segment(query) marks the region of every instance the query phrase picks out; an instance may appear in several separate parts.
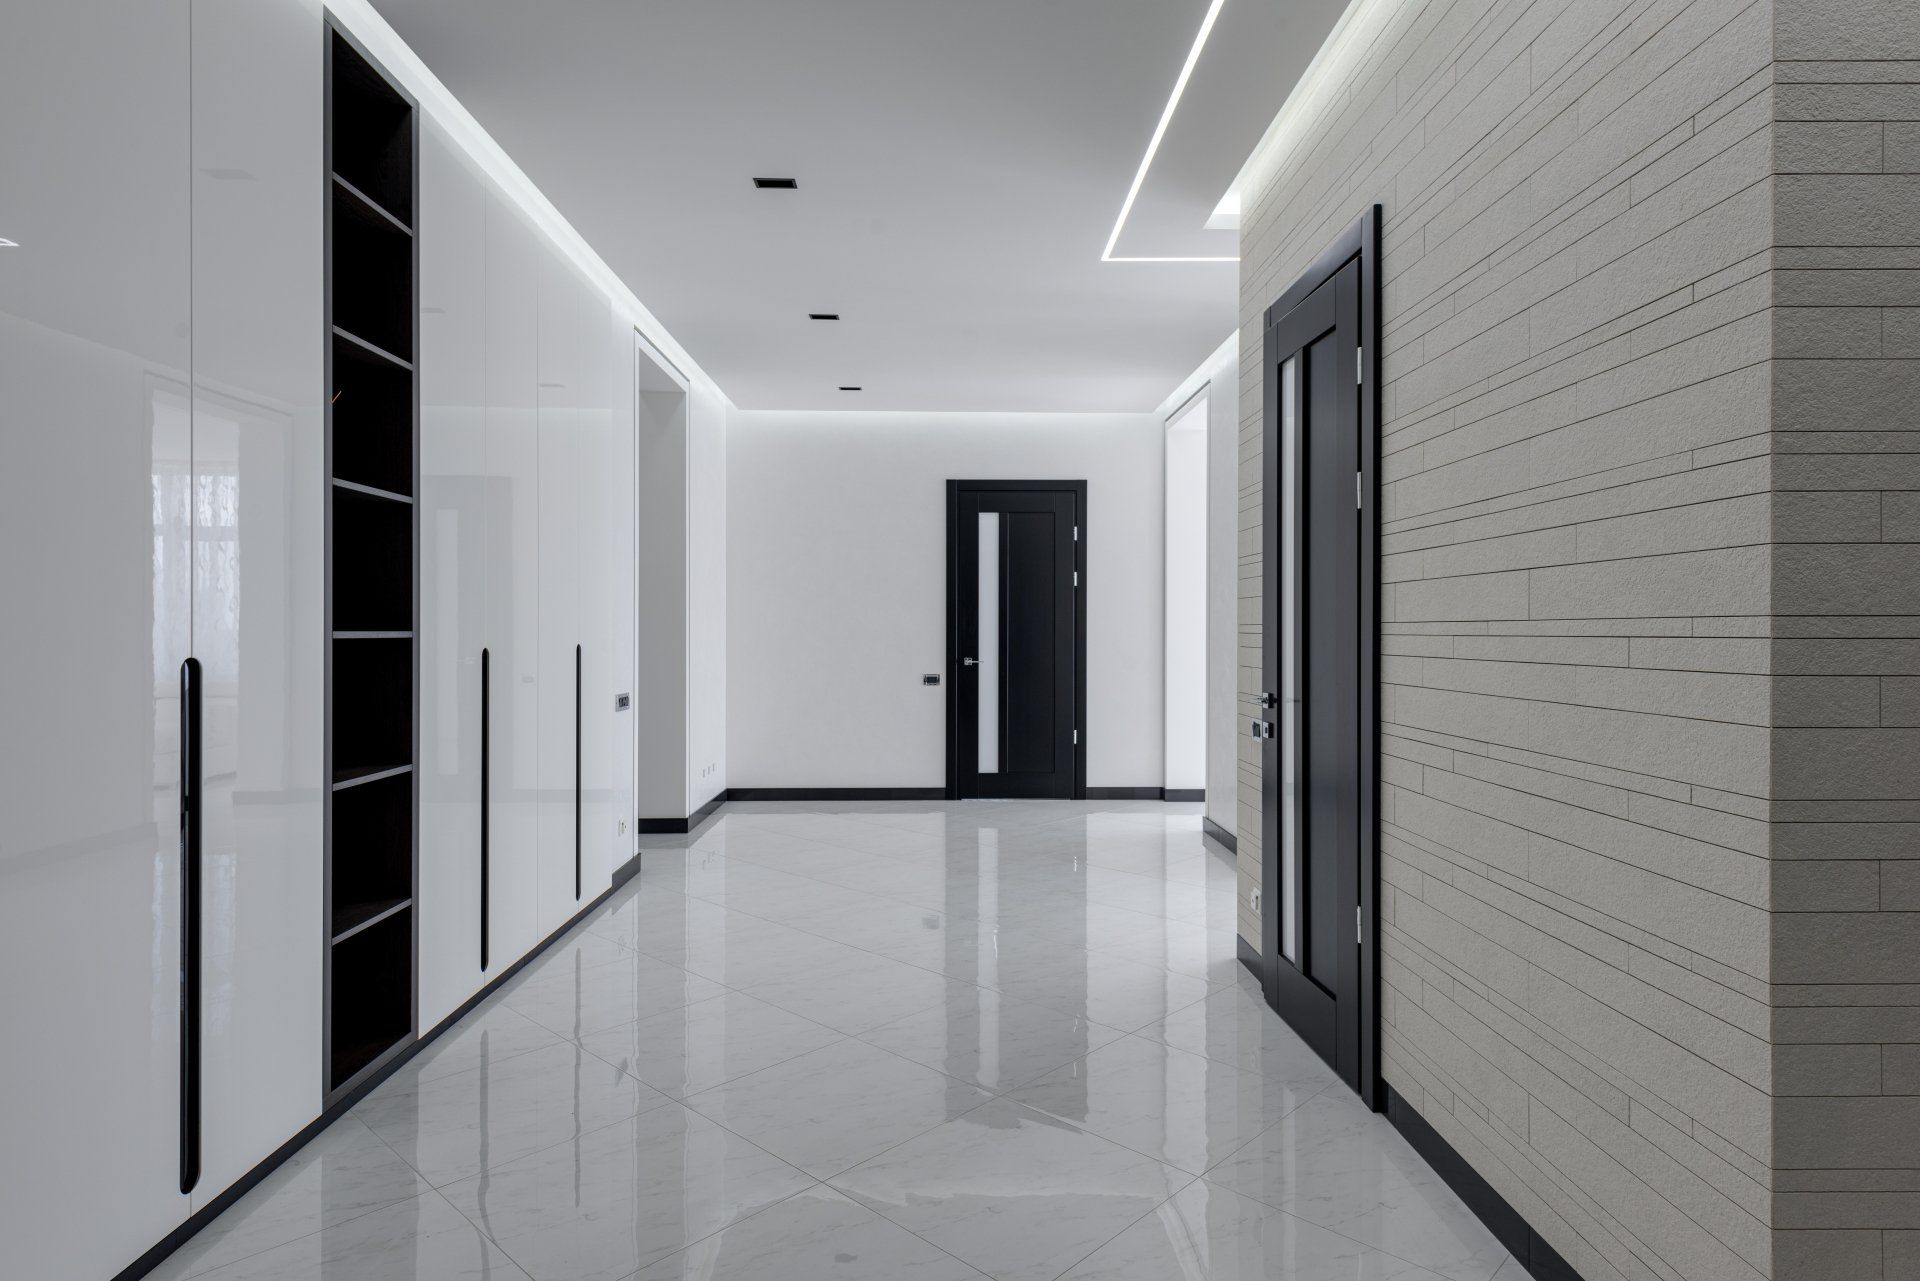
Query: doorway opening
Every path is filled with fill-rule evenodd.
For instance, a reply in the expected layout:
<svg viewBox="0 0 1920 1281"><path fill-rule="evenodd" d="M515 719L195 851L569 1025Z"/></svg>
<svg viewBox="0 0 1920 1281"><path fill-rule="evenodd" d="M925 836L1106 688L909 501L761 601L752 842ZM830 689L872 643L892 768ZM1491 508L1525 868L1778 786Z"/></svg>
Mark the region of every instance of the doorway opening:
<svg viewBox="0 0 1920 1281"><path fill-rule="evenodd" d="M1373 1107L1378 1101L1377 722L1377 278L1379 210L1376 206L1352 225L1266 313L1264 356L1262 683L1259 718L1250 724L1262 762L1262 940L1260 968L1267 1001Z"/></svg>
<svg viewBox="0 0 1920 1281"><path fill-rule="evenodd" d="M633 515L635 544L634 643L632 657L633 720L629 725L636 825L639 830L685 830L684 819L690 812L687 760L687 622L690 592L687 550L688 379L661 353L636 331L634 404L635 462Z"/></svg>
<svg viewBox="0 0 1920 1281"><path fill-rule="evenodd" d="M1210 387L1203 386L1165 421L1164 492L1163 797L1170 801L1206 800L1208 731L1209 452Z"/></svg>
<svg viewBox="0 0 1920 1281"><path fill-rule="evenodd" d="M1081 798L1085 796L1085 733L1087 486L1085 481L948 481L948 668L947 793L950 798Z"/></svg>

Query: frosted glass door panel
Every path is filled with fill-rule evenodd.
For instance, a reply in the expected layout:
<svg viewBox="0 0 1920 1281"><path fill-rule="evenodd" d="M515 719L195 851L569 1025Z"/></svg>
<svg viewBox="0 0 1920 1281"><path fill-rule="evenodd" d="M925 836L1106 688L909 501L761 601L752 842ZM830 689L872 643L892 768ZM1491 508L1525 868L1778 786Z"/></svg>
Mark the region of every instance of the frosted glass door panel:
<svg viewBox="0 0 1920 1281"><path fill-rule="evenodd" d="M1280 370L1281 524L1279 539L1281 552L1280 725L1281 884L1278 888L1282 955L1289 961L1298 964L1300 918L1298 862L1300 833L1299 778L1300 719L1298 598L1300 577L1299 505L1297 496L1300 458L1296 400L1297 361L1289 358Z"/></svg>
<svg viewBox="0 0 1920 1281"><path fill-rule="evenodd" d="M1001 521L999 512L980 512L979 516L978 593L976 653L978 680L978 771L983 774L997 773L1000 768L1000 597Z"/></svg>

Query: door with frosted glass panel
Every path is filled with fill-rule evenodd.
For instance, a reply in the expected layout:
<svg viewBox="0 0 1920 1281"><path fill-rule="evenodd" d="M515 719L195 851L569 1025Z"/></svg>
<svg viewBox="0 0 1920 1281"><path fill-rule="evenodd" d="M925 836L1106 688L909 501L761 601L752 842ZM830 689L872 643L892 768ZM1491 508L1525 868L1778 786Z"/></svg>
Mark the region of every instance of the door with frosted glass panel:
<svg viewBox="0 0 1920 1281"><path fill-rule="evenodd" d="M1085 482L953 481L949 483L949 794L958 798L1070 798L1084 794L1081 711L1084 701L1084 626Z"/></svg>
<svg viewBox="0 0 1920 1281"><path fill-rule="evenodd" d="M1360 266L1349 262L1297 303L1269 320L1267 335L1267 432L1264 444L1263 691L1250 730L1261 742L1265 984L1269 1002L1348 1082L1359 1085L1361 1050L1361 868L1363 769L1362 519L1363 469L1359 384Z"/></svg>

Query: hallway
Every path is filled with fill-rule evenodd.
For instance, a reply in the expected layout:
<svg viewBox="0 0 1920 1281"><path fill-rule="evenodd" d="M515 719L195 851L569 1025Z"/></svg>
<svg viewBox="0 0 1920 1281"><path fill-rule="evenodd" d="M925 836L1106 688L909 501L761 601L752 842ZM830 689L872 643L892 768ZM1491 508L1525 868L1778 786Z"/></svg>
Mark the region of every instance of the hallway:
<svg viewBox="0 0 1920 1281"><path fill-rule="evenodd" d="M153 1272L168 1281L454 1281L686 1281L1051 1280L1515 1281L1523 1272L1382 1116L1370 1114L1269 1010L1234 954L1232 860L1202 837L1199 805L1112 801L731 805L691 837L643 837L643 869L595 913Z"/></svg>

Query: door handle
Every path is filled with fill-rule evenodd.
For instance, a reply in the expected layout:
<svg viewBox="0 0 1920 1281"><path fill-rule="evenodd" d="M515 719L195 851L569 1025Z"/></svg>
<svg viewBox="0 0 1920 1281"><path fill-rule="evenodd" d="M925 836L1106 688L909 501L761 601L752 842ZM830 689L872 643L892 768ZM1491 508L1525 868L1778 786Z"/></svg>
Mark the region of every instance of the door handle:
<svg viewBox="0 0 1920 1281"><path fill-rule="evenodd" d="M179 968L179 1092L179 1190L183 1195L191 1192L199 1181L201 1162L201 1026L202 728L201 724L202 670L198 658L190 657L183 662L180 675L180 820L181 888L183 899Z"/></svg>
<svg viewBox="0 0 1920 1281"><path fill-rule="evenodd" d="M969 667L978 666L980 660L970 657L966 657L961 660L964 665Z"/></svg>

